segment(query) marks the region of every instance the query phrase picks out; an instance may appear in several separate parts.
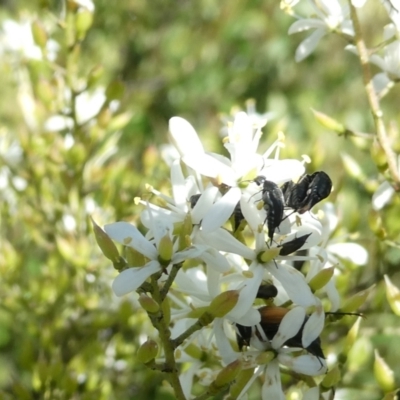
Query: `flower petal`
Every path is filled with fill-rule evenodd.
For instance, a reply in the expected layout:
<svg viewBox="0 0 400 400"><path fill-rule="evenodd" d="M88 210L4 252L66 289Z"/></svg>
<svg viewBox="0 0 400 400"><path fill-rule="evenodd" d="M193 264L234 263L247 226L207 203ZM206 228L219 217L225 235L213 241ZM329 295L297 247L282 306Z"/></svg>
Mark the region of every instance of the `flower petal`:
<svg viewBox="0 0 400 400"><path fill-rule="evenodd" d="M231 188L224 196L215 203L212 206L204 217L201 224L203 233L211 232L221 227L230 217L241 196L241 192L239 188Z"/></svg>
<svg viewBox="0 0 400 400"><path fill-rule="evenodd" d="M236 177L234 171L227 165L216 158L209 154L201 153L195 153L197 154L186 155L182 157L183 162L191 168L200 174L212 178L216 178L227 185L232 186L236 185Z"/></svg>
<svg viewBox="0 0 400 400"><path fill-rule="evenodd" d="M224 320L220 318L214 319L213 329L217 346L221 357L225 365L227 365L234 361L238 358L238 354L233 349L231 345L227 335L224 330L223 322Z"/></svg>
<svg viewBox="0 0 400 400"><path fill-rule="evenodd" d="M325 320L325 314L323 311L322 307L314 313L313 312L306 322L303 328L302 341L303 348L307 348L314 340L318 338L324 326Z"/></svg>
<svg viewBox="0 0 400 400"><path fill-rule="evenodd" d="M130 268L123 271L117 276L113 282L112 287L114 293L118 296L122 296L130 292L134 291L149 277L160 270L160 266L158 262L152 261L140 268Z"/></svg>
<svg viewBox="0 0 400 400"><path fill-rule="evenodd" d="M240 285L240 290L239 299L235 307L231 311L228 315L232 318L237 320L239 318L243 317L247 313L251 312L251 308L256 296L259 287L261 283L264 271L263 267L259 264L254 261L250 267L250 271L252 271L253 275L252 277L247 279L242 283Z"/></svg>
<svg viewBox="0 0 400 400"><path fill-rule="evenodd" d="M212 232L204 233L200 230L194 241L200 240L200 242L205 243L215 248L220 251L228 252L240 255L247 259L253 260L255 256L254 251L249 248L239 241L233 237L230 233L223 229L220 228Z"/></svg>
<svg viewBox="0 0 400 400"><path fill-rule="evenodd" d="M318 44L320 40L326 33L326 29L324 28L319 28L310 35L309 37L302 41L296 50L295 58L296 62L299 62L303 60L307 57L314 51Z"/></svg>
<svg viewBox="0 0 400 400"><path fill-rule="evenodd" d="M275 349L279 349L289 339L295 336L299 331L301 327L304 322L306 315L304 307L295 307L288 312L283 318L280 324L277 332L271 342L272 347Z"/></svg>
<svg viewBox="0 0 400 400"><path fill-rule="evenodd" d="M185 208L188 199L187 198L186 181L183 174L180 162L179 160L175 160L172 164L170 173L171 177L171 181L174 201L176 205L181 208Z"/></svg>
<svg viewBox="0 0 400 400"><path fill-rule="evenodd" d="M296 357L293 357L289 355L284 353L279 353L278 358L279 362L295 372L300 373L311 376L316 376L325 374L327 370L327 366L325 360L309 354Z"/></svg>
<svg viewBox="0 0 400 400"><path fill-rule="evenodd" d="M156 259L158 255L156 248L146 239L144 237L136 227L128 222L121 221L115 223L109 224L104 226L104 230L110 238L120 243L133 248L150 259Z"/></svg>
<svg viewBox="0 0 400 400"><path fill-rule="evenodd" d="M392 185L387 181L384 181L378 188L375 192L372 197L372 205L375 211L376 210L380 210L388 204L393 196L395 192L395 191Z"/></svg>
<svg viewBox="0 0 400 400"><path fill-rule="evenodd" d="M292 301L297 304L306 307L310 306L315 305L315 298L310 289L304 278L303 274L298 271L292 267L285 265L279 265L278 268L274 267L268 268L268 270L274 278L276 278L281 284L285 290Z"/></svg>
<svg viewBox="0 0 400 400"><path fill-rule="evenodd" d="M288 34L292 34L302 32L311 29L316 28L323 28L325 27L325 23L319 19L315 19L311 18L312 19L302 19L298 20L291 25L289 29Z"/></svg>
<svg viewBox="0 0 400 400"><path fill-rule="evenodd" d="M212 206L218 194L218 188L214 186L209 186L211 187L206 188L197 201L196 205L193 208L191 213L192 219L193 224L198 225Z"/></svg>
<svg viewBox="0 0 400 400"><path fill-rule="evenodd" d="M169 128L173 141L179 152L182 156L196 156L199 154L204 153L204 149L202 144L194 128L188 121L183 118L179 117L172 117L169 122Z"/></svg>
<svg viewBox="0 0 400 400"><path fill-rule="evenodd" d="M279 400L285 400L286 398L282 390L280 373L279 366L278 362L276 360L272 360L268 365L266 369L265 378L262 388L261 395L261 400L272 400L270 399Z"/></svg>
<svg viewBox="0 0 400 400"><path fill-rule="evenodd" d="M357 265L365 265L368 261L368 253L365 248L358 244L354 243L335 243L337 244L332 244L327 247L327 250L337 255L338 257L346 259Z"/></svg>

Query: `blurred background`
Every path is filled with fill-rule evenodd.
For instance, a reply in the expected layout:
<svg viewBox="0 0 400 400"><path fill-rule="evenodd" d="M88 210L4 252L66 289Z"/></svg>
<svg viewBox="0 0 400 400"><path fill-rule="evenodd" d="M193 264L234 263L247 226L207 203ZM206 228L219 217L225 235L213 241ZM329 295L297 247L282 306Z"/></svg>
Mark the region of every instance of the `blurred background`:
<svg viewBox="0 0 400 400"><path fill-rule="evenodd" d="M342 377L338 385L337 399L382 399L386 389L374 371L374 348L378 349L400 385L399 316L394 314L387 300L383 274L387 274L395 285L400 286L399 201L395 196L381 211L371 209L371 197L383 179L371 157L371 141L340 136L320 125L310 109L326 113L355 131L373 133L374 127L364 91L359 62L355 55L344 50L345 40L332 34L324 37L315 52L301 63L294 62L295 49L308 34L287 35L289 27L296 20L283 12L276 1L153 0L97 1L25 0L0 1L0 220L0 399L173 399L160 375L135 362L137 347L153 332L133 297L118 299L109 290L116 273L96 246L90 222L90 215L101 225L123 219L136 222L140 211L133 198L143 195L146 182L169 194L168 168L161 160L160 146L168 141L168 119L179 114L193 124L209 151L225 152L221 142L222 119L236 110L254 107L260 113L271 112L259 150L266 150L282 130L287 138L282 158L298 158L307 153L311 158L310 171L324 170L331 176L335 188L329 199L334 203L340 221L332 240L358 243L368 251L368 261L360 267L344 256L337 285L343 299L376 285L360 310L368 317L361 322L360 333L350 352L345 337L355 320L349 317L331 325L322 335L322 348L340 358ZM390 21L380 3L371 1L359 13L369 47L377 46L382 40L382 27ZM400 151L398 132L400 93L396 87L381 101L387 124L391 129L395 150ZM298 399L298 388L287 375L288 398ZM259 387L254 386L248 399L259 399Z"/></svg>

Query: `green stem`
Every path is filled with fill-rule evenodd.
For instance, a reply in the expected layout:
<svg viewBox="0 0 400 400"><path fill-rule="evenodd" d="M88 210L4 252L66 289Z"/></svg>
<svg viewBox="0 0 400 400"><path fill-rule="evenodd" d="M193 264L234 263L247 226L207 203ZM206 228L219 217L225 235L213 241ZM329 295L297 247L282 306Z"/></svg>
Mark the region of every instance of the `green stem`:
<svg viewBox="0 0 400 400"><path fill-rule="evenodd" d="M160 306L160 310L154 315L150 315L153 326L158 330L160 340L163 346L165 358L165 367L164 372L167 376L167 378L174 391L175 397L178 400L185 400L185 396L181 385L179 379L178 369L176 363L174 353L175 348L173 342L170 338L171 334L168 324L164 317L162 309L162 303L164 300L161 295L158 285L157 279L153 276L151 281L153 286L152 297Z"/></svg>
<svg viewBox="0 0 400 400"><path fill-rule="evenodd" d="M177 274L182 266L183 263L178 263L180 264L174 264L164 285L161 291L160 292L161 300L162 302L165 298L171 286L174 281Z"/></svg>
<svg viewBox="0 0 400 400"><path fill-rule="evenodd" d="M363 79L368 100L375 124L377 138L387 158L388 166L390 175L393 181L393 186L396 191L400 191L400 178L395 155L390 145L390 143L383 120L383 113L381 109L378 97L373 87L372 78L367 49L363 38L360 24L355 7L352 5L351 0L348 0L350 8L350 14L353 24L355 32L355 41L358 52L363 74Z"/></svg>
<svg viewBox="0 0 400 400"><path fill-rule="evenodd" d="M199 320L195 323L179 336L175 339L173 341L174 348L176 348L180 345L189 337L195 332L201 329L211 323L214 318L212 315L207 312L206 312L198 319Z"/></svg>

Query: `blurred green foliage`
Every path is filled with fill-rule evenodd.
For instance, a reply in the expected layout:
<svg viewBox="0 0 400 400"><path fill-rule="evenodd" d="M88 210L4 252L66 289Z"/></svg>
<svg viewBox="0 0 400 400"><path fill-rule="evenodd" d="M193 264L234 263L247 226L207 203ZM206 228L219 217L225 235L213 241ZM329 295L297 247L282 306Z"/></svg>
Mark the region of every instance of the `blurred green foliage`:
<svg viewBox="0 0 400 400"><path fill-rule="evenodd" d="M395 198L381 213L371 213L371 196L381 180L369 153L371 142L338 137L320 126L312 115L311 107L330 115L350 129L373 133L373 124L363 90L359 62L353 54L343 51L344 40L332 35L324 38L315 53L299 65L293 59L300 37L286 35L293 20L282 12L277 1L161 1L129 0L121 2L96 1L94 14L71 1L2 1L0 20L3 25L0 112L1 181L0 204L1 230L0 259L0 399L172 399L160 376L135 361L138 345L154 333L134 298L115 299L109 288L115 274L97 248L88 217L92 215L100 225L122 219L137 221L138 210L133 198L145 195L144 183L169 191L167 169L160 161L159 146L167 141L167 120L176 114L187 118L199 132L209 150L223 150L220 139L220 112L228 114L233 107L244 107L247 99L254 98L259 112L272 111L275 118L265 127L264 149L284 130L288 141L282 157L312 156L311 170L322 168L332 176L336 191L330 196L337 208L341 224L335 235L339 238L356 240L369 250L369 264L359 268L346 261L338 287L343 298L377 284L363 310L368 318L361 323L361 334L343 366L340 388L348 388L341 398L379 399L384 396L373 375L374 347L400 377L398 316L394 316L386 300L383 273L399 286L399 198ZM20 50L7 49L3 26L11 21L25 22L29 33L32 28L40 54L32 58ZM389 21L380 4L372 4L361 17L371 46L382 40L380 27ZM322 338L324 349L337 355L342 350L345 336L353 321L349 317L333 325ZM387 120L395 126L399 123L400 92L396 87L382 103ZM86 114L79 99L82 91L94 95L102 92L101 103L89 120L79 120L79 113ZM349 154L364 173L360 179L343 166L341 154ZM51 116L63 116L63 129L44 129ZM53 60L47 47L51 39L59 45ZM394 127L394 147L400 148L399 137ZM20 33L6 39L18 43ZM257 399L257 387L248 398Z"/></svg>

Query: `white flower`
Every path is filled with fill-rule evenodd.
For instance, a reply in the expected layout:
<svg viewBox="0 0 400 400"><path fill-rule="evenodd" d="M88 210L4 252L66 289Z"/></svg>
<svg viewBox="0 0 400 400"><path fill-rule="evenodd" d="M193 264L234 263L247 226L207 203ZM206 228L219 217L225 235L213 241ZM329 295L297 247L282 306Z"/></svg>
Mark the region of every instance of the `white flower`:
<svg viewBox="0 0 400 400"><path fill-rule="evenodd" d="M378 188L375 192L372 197L372 205L373 209L379 211L389 203L395 193L395 191L393 187L388 181L384 181Z"/></svg>
<svg viewBox="0 0 400 400"><path fill-rule="evenodd" d="M25 19L21 21L7 20L3 21L0 37L0 54L6 51L22 58L39 60L42 59L43 55L40 47L35 44L32 33L31 22ZM50 39L46 44L46 51L47 57L51 60L55 60L59 46L55 41Z"/></svg>
<svg viewBox="0 0 400 400"><path fill-rule="evenodd" d="M349 10L347 5L341 3L337 0L310 0L312 6L318 18L309 18L301 19L292 24L288 33L292 34L312 29L316 29L310 36L301 42L296 51L295 59L297 62L301 61L311 54L315 49L323 36L330 32L335 32L351 36L355 35L354 34L352 23L348 17L349 15Z"/></svg>
<svg viewBox="0 0 400 400"><path fill-rule="evenodd" d="M264 373L265 375L261 398L264 400L272 399L285 399L282 389L279 368L279 364L285 365L288 368L298 373L312 376L324 374L327 368L325 359L309 353L294 357L291 353L298 351L298 348L289 348L285 347L285 343L298 334L304 323L305 317L305 310L301 307L295 307L284 316L274 337L269 341L266 334L259 325L252 329L252 335L250 341L250 349L242 353L237 353L231 348L230 352L232 355L229 361L240 358L247 368L256 367L256 370L252 378L242 391L242 394L246 393L248 389L259 375ZM314 330L312 338L306 324L303 329L302 338L303 343L298 347L308 347L309 344L318 337L322 329L323 324L318 326L311 324ZM267 350L273 350L276 354L276 358L265 365L259 365L260 356ZM216 332L217 346L224 347L226 352L229 353L227 349L231 346L227 336ZM325 317L321 305L319 308L322 319Z"/></svg>
<svg viewBox="0 0 400 400"><path fill-rule="evenodd" d="M173 230L172 226L164 225L159 219L154 225L153 229L154 235L154 241L152 242L146 239L139 231L136 227L126 222L118 222L104 226L104 230L110 238L124 245L131 247L151 261L142 266L129 268L123 271L117 276L112 285L114 291L117 296L121 296L135 290L149 277L155 273L167 268L171 264L177 264L187 259L192 258L200 257L204 249L191 248L181 252L175 251L168 265L161 265L159 258L158 247L162 238L166 235L169 235Z"/></svg>
<svg viewBox="0 0 400 400"><path fill-rule="evenodd" d="M370 56L370 61L382 69L383 72L378 74L374 76L373 81L375 90L378 94L383 90L393 81L400 81L400 41L397 40L385 46L383 50L384 54L383 57L376 54Z"/></svg>
<svg viewBox="0 0 400 400"><path fill-rule="evenodd" d="M400 32L400 1L398 0L381 0L384 6L387 11L390 18L394 24L396 28L397 31Z"/></svg>

